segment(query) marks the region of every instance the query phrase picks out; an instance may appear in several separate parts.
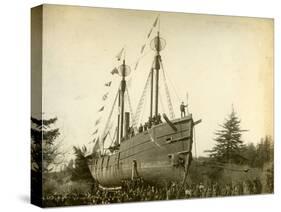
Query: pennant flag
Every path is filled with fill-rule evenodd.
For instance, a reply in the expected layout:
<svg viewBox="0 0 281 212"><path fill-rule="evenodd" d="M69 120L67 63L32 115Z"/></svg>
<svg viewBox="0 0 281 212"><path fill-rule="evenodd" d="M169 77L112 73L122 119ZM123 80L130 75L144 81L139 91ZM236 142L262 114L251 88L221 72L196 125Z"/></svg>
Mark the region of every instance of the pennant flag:
<svg viewBox="0 0 281 212"><path fill-rule="evenodd" d="M100 119L99 119L95 122L95 126L99 124L100 123Z"/></svg>
<svg viewBox="0 0 281 212"><path fill-rule="evenodd" d="M106 100L108 96L108 92L101 98L104 100Z"/></svg>
<svg viewBox="0 0 281 212"><path fill-rule="evenodd" d="M112 75L117 74L118 74L118 69L115 67L111 72Z"/></svg>
<svg viewBox="0 0 281 212"><path fill-rule="evenodd" d="M95 129L97 130L93 132L92 135L94 135L98 133L98 129Z"/></svg>
<svg viewBox="0 0 281 212"><path fill-rule="evenodd" d="M124 48L122 48L120 52L116 55L117 60L120 61L121 60L122 54L124 50Z"/></svg>
<svg viewBox="0 0 281 212"><path fill-rule="evenodd" d="M153 27L156 27L158 21L158 17L157 17L154 22L153 25Z"/></svg>
<svg viewBox="0 0 281 212"><path fill-rule="evenodd" d="M149 38L152 32L153 28L152 27L148 34L147 38Z"/></svg>
<svg viewBox="0 0 281 212"><path fill-rule="evenodd" d="M99 110L99 112L103 111L104 110L104 106L102 106Z"/></svg>
<svg viewBox="0 0 281 212"><path fill-rule="evenodd" d="M110 87L112 82L113 81L108 81L110 82L105 83L105 86Z"/></svg>
<svg viewBox="0 0 281 212"><path fill-rule="evenodd" d="M136 70L138 66L139 61L137 61L135 65L135 68L134 69Z"/></svg>
<svg viewBox="0 0 281 212"><path fill-rule="evenodd" d="M141 54L142 54L144 50L146 45L144 44L141 49Z"/></svg>

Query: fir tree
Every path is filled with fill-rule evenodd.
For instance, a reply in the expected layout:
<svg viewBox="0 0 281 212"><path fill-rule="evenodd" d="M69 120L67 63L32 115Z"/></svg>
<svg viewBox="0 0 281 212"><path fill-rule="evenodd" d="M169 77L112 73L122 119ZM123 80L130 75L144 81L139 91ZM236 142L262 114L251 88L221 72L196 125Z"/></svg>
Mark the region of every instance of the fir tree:
<svg viewBox="0 0 281 212"><path fill-rule="evenodd" d="M216 141L216 145L210 150L209 150L205 152L209 152L210 157L215 159L219 161L219 162L238 163L242 161L240 160L244 160L244 159L241 153L243 149L244 145L243 141L241 140L242 132L243 132L247 130L241 130L240 127L240 122L241 122L234 110L233 108L232 111L225 120L224 125L220 125L221 129L216 131L215 133L216 137L214 140Z"/></svg>
<svg viewBox="0 0 281 212"><path fill-rule="evenodd" d="M261 139L260 143L257 144L256 162L256 166L261 167L263 167L264 164L268 162L270 162L274 160L274 150L273 141L271 137L269 136L265 136L265 137Z"/></svg>
<svg viewBox="0 0 281 212"><path fill-rule="evenodd" d="M86 146L82 146L82 148L74 146L73 147L73 148L75 156L74 165L75 163L75 168L72 169L72 180L82 180L93 181L88 165L86 153L87 153L87 149Z"/></svg>
<svg viewBox="0 0 281 212"><path fill-rule="evenodd" d="M57 121L57 118L46 120L37 119L31 116L31 201L35 204L42 206L42 182L43 174L50 171L50 164L54 162L56 157L60 154L58 150L58 146L55 142L55 140L59 135L59 129L52 129L52 125Z"/></svg>
<svg viewBox="0 0 281 212"><path fill-rule="evenodd" d="M54 118L46 120L40 120L32 117L31 120L32 124L31 131L31 138L32 142L31 143L32 168L35 172L37 170L41 172L48 172L53 169L55 165L59 165L63 156L63 153L59 149L59 143L55 142L56 138L60 135L59 129L53 127L57 120L57 118Z"/></svg>

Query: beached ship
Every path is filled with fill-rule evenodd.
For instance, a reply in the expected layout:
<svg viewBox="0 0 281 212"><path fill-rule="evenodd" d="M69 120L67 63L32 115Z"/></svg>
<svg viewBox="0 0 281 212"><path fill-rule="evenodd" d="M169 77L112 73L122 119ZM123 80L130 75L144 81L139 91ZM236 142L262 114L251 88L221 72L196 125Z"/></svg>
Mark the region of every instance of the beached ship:
<svg viewBox="0 0 281 212"><path fill-rule="evenodd" d="M126 64L125 57L117 70L121 80L113 105L118 106L116 129L112 144L107 149L107 151L98 152L94 150L92 154L88 157L88 165L94 179L103 187L111 188L121 186L123 180L138 178L139 177L148 182L156 184L164 184L170 181L185 182L192 159L193 131L194 126L202 120L194 122L192 114L184 112L180 118L175 118L173 112L168 115L159 113L159 71L164 71L162 60L160 53L164 48L166 43L164 39L160 37L159 28L156 35L150 42L150 47L155 53L152 60L152 65L145 85L145 89L149 88L150 100L149 108L150 112L147 122L139 124L136 120L141 109L143 94L135 114L130 113L125 107L125 97L127 90L127 85L126 78L130 73L130 67ZM104 145L104 141L108 134L105 131L96 141L94 149L98 146ZM172 105L170 97L168 100L168 106L171 110ZM108 120L115 116L111 109ZM109 128L109 120L104 128Z"/></svg>

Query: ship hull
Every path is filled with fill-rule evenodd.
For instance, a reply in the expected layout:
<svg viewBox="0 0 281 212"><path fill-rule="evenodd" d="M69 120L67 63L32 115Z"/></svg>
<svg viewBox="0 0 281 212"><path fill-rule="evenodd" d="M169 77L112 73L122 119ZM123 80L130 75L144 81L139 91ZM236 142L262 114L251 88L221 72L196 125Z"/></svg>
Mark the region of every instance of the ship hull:
<svg viewBox="0 0 281 212"><path fill-rule="evenodd" d="M185 162L189 153L191 153L192 145L193 119L191 115L171 122L177 129L173 129L168 123L164 123L154 126L150 129L121 142L119 151L111 155L102 156L98 158L94 158L88 161L88 166L93 177L102 187L116 187L121 185L123 180L130 179L137 177L141 177L147 182L155 184L164 184L170 181L182 181L185 173Z"/></svg>

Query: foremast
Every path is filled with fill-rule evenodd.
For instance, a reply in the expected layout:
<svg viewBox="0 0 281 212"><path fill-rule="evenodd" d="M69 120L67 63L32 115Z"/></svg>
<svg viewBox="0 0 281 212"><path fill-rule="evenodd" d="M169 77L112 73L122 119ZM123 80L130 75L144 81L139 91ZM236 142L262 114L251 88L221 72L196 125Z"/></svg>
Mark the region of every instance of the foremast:
<svg viewBox="0 0 281 212"><path fill-rule="evenodd" d="M129 119L129 113L125 114L125 102L126 82L126 75L127 77L130 73L130 68L126 63L125 59L123 59L123 61L122 65L119 66L118 71L122 79L121 80L119 89L118 94L118 115L117 132L117 136L116 145L119 145L124 137L127 131L128 131ZM125 120L125 124L124 122L124 118L126 118Z"/></svg>

